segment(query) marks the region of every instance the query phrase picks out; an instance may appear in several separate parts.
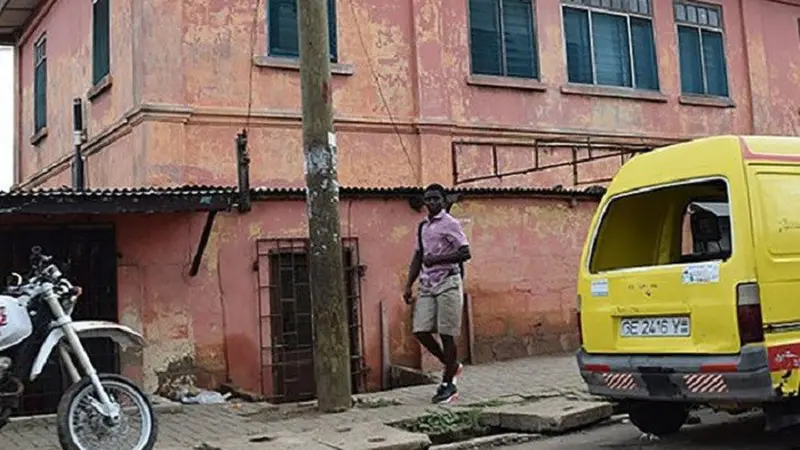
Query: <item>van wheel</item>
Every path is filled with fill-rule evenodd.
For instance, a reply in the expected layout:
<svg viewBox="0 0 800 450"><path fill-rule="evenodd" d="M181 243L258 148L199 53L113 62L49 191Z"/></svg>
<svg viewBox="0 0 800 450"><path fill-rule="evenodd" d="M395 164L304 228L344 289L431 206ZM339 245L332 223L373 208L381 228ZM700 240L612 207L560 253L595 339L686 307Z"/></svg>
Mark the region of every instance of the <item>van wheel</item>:
<svg viewBox="0 0 800 450"><path fill-rule="evenodd" d="M686 423L689 413L689 409L685 405L677 403L645 402L630 405L629 412L630 421L643 433L651 434L659 437L663 437L678 432L682 426Z"/></svg>

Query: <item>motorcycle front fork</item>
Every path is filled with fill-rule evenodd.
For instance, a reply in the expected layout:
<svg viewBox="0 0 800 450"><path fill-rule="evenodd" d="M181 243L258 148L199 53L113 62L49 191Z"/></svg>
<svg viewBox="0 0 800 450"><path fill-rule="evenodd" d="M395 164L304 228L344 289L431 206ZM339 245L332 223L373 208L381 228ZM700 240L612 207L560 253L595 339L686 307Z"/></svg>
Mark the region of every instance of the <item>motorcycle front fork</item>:
<svg viewBox="0 0 800 450"><path fill-rule="evenodd" d="M119 420L120 410L119 405L112 401L102 384L96 371L78 336L73 327L71 318L65 313L57 298L48 298L48 302L65 337L70 348L77 358L78 362L90 379L99 397L101 405L100 412L115 423ZM58 346L59 354L74 384L81 380L80 374L64 342L60 342Z"/></svg>

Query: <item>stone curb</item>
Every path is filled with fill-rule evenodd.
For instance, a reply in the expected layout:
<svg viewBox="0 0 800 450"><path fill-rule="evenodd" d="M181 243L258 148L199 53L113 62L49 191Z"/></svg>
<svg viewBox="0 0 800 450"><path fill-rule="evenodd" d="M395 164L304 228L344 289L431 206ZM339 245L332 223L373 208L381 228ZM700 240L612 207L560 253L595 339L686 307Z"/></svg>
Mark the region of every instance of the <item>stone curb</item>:
<svg viewBox="0 0 800 450"><path fill-rule="evenodd" d="M436 445L429 447L428 450L477 450L486 448L510 445L518 444L540 439L543 437L539 434L513 433L501 434L470 439L465 441Z"/></svg>
<svg viewBox="0 0 800 450"><path fill-rule="evenodd" d="M57 414L41 414L43 415L24 416L11 418L7 426L9 428L16 426L25 426L27 427L41 425L52 425L56 424L57 418ZM184 405L159 396L149 396L153 405L153 409L156 414L175 414L183 412Z"/></svg>

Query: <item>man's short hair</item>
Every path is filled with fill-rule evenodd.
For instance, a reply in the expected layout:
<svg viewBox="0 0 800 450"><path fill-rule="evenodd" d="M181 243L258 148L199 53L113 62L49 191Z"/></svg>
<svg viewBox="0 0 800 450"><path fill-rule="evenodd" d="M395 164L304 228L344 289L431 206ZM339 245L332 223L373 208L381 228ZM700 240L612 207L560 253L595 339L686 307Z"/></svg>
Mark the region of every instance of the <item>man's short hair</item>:
<svg viewBox="0 0 800 450"><path fill-rule="evenodd" d="M430 192L431 191L435 191L439 192L442 197L446 197L447 193L446 188L440 184L436 183L434 183L429 185L424 189L424 193Z"/></svg>

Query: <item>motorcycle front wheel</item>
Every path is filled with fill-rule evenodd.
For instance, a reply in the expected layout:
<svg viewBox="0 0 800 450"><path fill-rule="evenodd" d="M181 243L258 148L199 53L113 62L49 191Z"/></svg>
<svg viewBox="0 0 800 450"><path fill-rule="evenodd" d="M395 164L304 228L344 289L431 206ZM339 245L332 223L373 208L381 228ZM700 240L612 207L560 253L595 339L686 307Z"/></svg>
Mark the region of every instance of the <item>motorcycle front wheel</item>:
<svg viewBox="0 0 800 450"><path fill-rule="evenodd" d="M99 374L100 381L112 401L120 405L120 420L116 423L112 423L98 411L99 397L90 379L86 377L68 389L60 400L57 415L57 425L60 444L64 450L151 450L155 445L157 437L157 422L150 399L134 384L122 376L108 374Z"/></svg>

